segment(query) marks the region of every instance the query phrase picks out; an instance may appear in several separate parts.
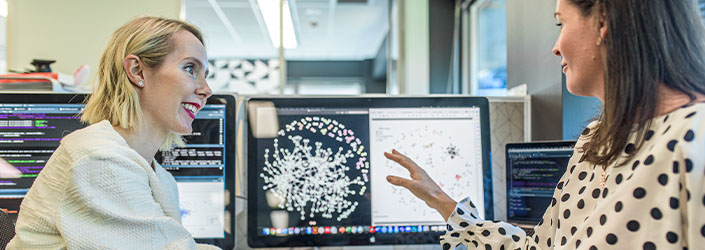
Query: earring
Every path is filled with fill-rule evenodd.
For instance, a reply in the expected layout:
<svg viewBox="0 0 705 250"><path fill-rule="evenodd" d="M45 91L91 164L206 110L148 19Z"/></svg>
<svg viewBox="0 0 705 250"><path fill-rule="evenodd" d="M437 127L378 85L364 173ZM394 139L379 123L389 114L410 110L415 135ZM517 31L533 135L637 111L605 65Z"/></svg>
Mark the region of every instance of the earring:
<svg viewBox="0 0 705 250"><path fill-rule="evenodd" d="M144 87L144 85L143 81L139 81L138 84L139 87Z"/></svg>

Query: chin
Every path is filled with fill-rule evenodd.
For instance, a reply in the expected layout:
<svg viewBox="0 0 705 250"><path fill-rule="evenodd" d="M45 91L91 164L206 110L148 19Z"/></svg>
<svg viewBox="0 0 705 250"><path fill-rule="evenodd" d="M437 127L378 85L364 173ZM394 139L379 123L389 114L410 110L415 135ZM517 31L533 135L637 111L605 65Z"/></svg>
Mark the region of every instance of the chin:
<svg viewBox="0 0 705 250"><path fill-rule="evenodd" d="M181 135L188 135L192 133L193 132L192 123L190 122L181 122L182 125L178 127L172 129L171 131L176 134Z"/></svg>

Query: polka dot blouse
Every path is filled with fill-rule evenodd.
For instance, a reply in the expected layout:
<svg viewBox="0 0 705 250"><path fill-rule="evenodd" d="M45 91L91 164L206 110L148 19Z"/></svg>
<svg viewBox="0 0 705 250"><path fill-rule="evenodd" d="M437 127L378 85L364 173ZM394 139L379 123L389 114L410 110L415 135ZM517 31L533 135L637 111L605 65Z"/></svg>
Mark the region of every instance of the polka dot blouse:
<svg viewBox="0 0 705 250"><path fill-rule="evenodd" d="M633 134L622 155L635 152L635 157L622 166L608 166L605 171L607 180L603 189L600 184L603 173L603 167L580 161L582 155L577 149L568 164L567 170L557 185L551 204L536 227L534 236L527 236L523 230L508 223L483 221L473 203L467 198L459 202L456 208L447 221L447 233L440 238L443 249L451 249L463 244L469 249L584 249L588 250L607 249L701 249L705 246L705 105L701 103L682 107L665 115L654 118L645 138L645 144L636 153L634 144L635 138ZM586 137L596 125L594 121L585 131L576 144L576 149L586 142Z"/></svg>

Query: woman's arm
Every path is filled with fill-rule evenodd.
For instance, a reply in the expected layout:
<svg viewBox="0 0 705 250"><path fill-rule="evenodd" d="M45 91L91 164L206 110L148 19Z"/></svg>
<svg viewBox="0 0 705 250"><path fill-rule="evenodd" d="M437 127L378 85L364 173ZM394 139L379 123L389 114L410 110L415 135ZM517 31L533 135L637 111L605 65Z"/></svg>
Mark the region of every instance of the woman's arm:
<svg viewBox="0 0 705 250"><path fill-rule="evenodd" d="M488 249L544 249L538 246L539 239L528 237L522 229L505 222L495 222L483 220L473 202L468 197L457 203L451 198L429 177L425 171L405 155L393 150L391 154L385 152L385 157L398 163L409 171L411 179L388 175L387 180L394 185L405 187L421 200L425 201L428 206L437 210L447 222L446 234L441 237L441 244L444 250L454 248L462 244L471 249L479 248ZM535 230L539 232L539 228L550 226L542 223ZM552 215L551 211L547 211L544 217ZM553 196L559 195L560 191L558 188Z"/></svg>
<svg viewBox="0 0 705 250"><path fill-rule="evenodd" d="M67 180L64 197L58 210L58 227L69 248L86 249L112 248L157 249L197 249L196 244L190 234L182 225L177 216L168 213L164 206L174 206L168 202L156 202L157 194L152 190L163 188L163 184L157 183L157 178L148 178L149 170L128 159L115 154L102 155L98 157L86 157L77 161L67 174ZM162 190L166 192L177 190Z"/></svg>

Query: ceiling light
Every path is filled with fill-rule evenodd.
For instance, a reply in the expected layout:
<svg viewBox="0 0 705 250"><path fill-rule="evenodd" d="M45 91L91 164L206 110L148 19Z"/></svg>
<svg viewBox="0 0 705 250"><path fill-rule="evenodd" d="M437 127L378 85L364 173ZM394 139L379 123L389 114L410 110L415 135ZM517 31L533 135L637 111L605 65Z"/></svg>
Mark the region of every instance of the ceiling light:
<svg viewBox="0 0 705 250"><path fill-rule="evenodd" d="M280 33L280 19L279 21L280 13L280 0L257 0L258 5L265 23L272 43L274 47L279 48L280 40L279 41ZM284 48L291 49L295 48L298 46L294 29L291 12L288 1L284 1L283 8L283 25L284 29L283 31L284 41L283 39Z"/></svg>

